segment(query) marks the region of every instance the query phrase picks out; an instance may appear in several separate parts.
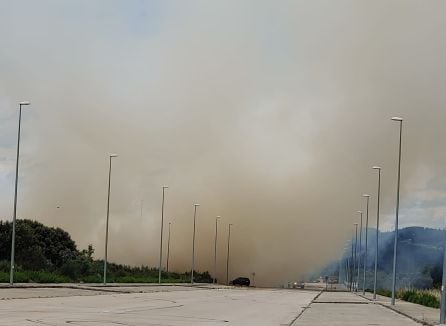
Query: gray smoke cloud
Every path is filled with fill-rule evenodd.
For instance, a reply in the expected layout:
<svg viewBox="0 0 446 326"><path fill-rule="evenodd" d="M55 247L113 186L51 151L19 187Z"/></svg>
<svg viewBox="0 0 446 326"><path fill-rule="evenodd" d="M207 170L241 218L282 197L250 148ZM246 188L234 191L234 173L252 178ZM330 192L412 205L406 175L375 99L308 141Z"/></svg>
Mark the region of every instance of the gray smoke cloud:
<svg viewBox="0 0 446 326"><path fill-rule="evenodd" d="M162 186L167 184L166 223L172 222L172 267L180 271L190 268L193 203L200 202L197 229L197 269L213 271L214 216L221 215L219 242L219 279L225 278L227 223L234 223L231 246L231 277L256 273L257 284L274 285L297 279L339 254L343 244L350 236L357 209L363 209L362 192L375 195L376 177L370 166L378 164L383 166L383 229L392 229L395 194L398 126L389 119L396 114L404 117L401 225L442 226L445 210L445 153L439 146L444 137L446 66L446 38L445 3L441 1L212 1L42 1L0 1L0 214L5 220L12 216L17 110L19 100L30 100L33 106L24 110L19 207L19 216L67 229L82 249L92 242L98 258L103 257L108 159L109 153L120 153L113 166L110 230L110 260L122 263L157 266ZM371 199L370 224L375 223L375 200Z"/></svg>

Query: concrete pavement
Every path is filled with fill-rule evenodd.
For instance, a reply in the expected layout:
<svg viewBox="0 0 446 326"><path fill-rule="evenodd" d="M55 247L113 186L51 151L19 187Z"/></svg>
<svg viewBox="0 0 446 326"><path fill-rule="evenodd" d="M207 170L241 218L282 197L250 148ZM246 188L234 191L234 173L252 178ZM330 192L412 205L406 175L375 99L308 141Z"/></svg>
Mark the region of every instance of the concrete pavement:
<svg viewBox="0 0 446 326"><path fill-rule="evenodd" d="M147 287L142 288L127 286L126 291L132 293L104 293L98 290L98 295L92 295L90 290L77 289L78 293L70 292L65 297L60 296L63 289L56 289L57 297L0 300L0 325L47 325L56 326L69 324L86 326L109 325L147 326L152 325L176 325L180 326L213 325L251 325L255 326L278 325L290 325L299 313L308 305L319 292L276 289L238 289L232 288L170 287L158 287L161 291L157 292L157 287ZM0 297L3 291L9 291L13 289L0 289ZM81 295L82 291L90 292L90 295ZM14 289L26 291L31 289Z"/></svg>
<svg viewBox="0 0 446 326"><path fill-rule="evenodd" d="M192 326L201 325L226 325L261 326L272 325L283 326L318 325L337 326L384 325L395 326L420 324L413 320L382 305L348 292L326 292L290 289L253 289L206 285L128 285L104 287L97 285L57 285L52 288L46 288L39 285L21 288L0 288L0 325L45 325L56 326L69 324L86 326L111 325L139 326L146 325ZM397 306L407 306L402 303Z"/></svg>
<svg viewBox="0 0 446 326"><path fill-rule="evenodd" d="M401 313L425 325L439 325L440 309L432 308L412 303L397 299L395 303L395 306L391 306L391 299L388 297L377 295L376 303L377 303ZM367 292L364 297L373 302L373 294Z"/></svg>
<svg viewBox="0 0 446 326"><path fill-rule="evenodd" d="M411 319L381 305L372 302L364 298L348 292L324 292L318 296L291 326L323 325L330 326L360 326L365 325L408 326L420 324Z"/></svg>

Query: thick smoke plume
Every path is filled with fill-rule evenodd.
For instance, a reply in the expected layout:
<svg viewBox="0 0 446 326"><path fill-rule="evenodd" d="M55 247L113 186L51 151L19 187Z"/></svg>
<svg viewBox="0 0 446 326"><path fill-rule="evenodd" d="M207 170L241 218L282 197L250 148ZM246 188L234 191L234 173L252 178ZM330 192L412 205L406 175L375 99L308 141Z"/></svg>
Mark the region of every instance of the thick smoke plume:
<svg viewBox="0 0 446 326"><path fill-rule="evenodd" d="M387 1L159 1L0 1L0 215L10 220L12 208L18 101L30 100L33 106L24 110L19 199L19 218L30 218L67 229L82 249L92 242L98 258L103 256L108 154L119 153L113 165L109 252L112 261L157 266L162 186L168 184L166 222L172 222L172 267L177 270L190 269L193 203L200 202L197 229L197 269L213 271L214 216L221 215L219 239L219 280L225 277L227 223L233 223L230 277L255 274L257 284L274 285L298 278L337 255L350 235L357 210L363 208L362 193L376 194L376 176L370 166L377 164L383 166L383 227L391 230L394 211L398 130L390 116L404 116L401 225L442 225L446 181L443 175L446 157L440 146L445 137L446 101L446 22L446 2L401 0ZM371 200L370 223L375 223L375 200Z"/></svg>

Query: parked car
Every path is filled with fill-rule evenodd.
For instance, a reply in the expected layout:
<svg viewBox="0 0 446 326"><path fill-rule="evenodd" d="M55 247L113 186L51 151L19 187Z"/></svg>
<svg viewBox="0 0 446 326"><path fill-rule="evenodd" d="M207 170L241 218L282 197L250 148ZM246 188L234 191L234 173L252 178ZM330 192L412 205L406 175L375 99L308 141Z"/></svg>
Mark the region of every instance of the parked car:
<svg viewBox="0 0 446 326"><path fill-rule="evenodd" d="M303 283L305 282L294 282L293 284L293 288L297 289L296 288L304 289L305 284Z"/></svg>
<svg viewBox="0 0 446 326"><path fill-rule="evenodd" d="M241 286L250 286L250 282L249 278L243 277L239 277L235 279L231 282L232 285Z"/></svg>

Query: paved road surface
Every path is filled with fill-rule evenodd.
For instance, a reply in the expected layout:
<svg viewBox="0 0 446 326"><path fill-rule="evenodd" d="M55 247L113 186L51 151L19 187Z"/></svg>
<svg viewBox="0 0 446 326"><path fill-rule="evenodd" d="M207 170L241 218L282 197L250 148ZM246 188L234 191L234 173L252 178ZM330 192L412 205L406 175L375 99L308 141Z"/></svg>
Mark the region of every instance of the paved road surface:
<svg viewBox="0 0 446 326"><path fill-rule="evenodd" d="M394 311L348 292L324 292L316 299L292 325L293 326L325 325L328 326L369 326L373 325L398 326L404 326L421 325L416 322Z"/></svg>
<svg viewBox="0 0 446 326"><path fill-rule="evenodd" d="M210 325L277 326L302 326L306 325L325 326L357 326L366 325L407 326L420 325L410 319L387 308L353 294L345 292L325 292L285 289L240 289L221 287L161 286L137 287L132 286L103 288L83 286L82 288L28 288L0 289L0 325L37 326L41 325L52 326L66 325L89 326L143 326L206 326Z"/></svg>
<svg viewBox="0 0 446 326"><path fill-rule="evenodd" d="M64 325L93 326L103 325L110 326L121 325L130 326L173 325L177 326L218 325L254 325L259 326L268 325L290 325L302 309L314 298L317 293L310 291L259 289L199 289L183 288L184 290L173 288L168 291L147 293L119 293L83 296L77 296L45 298L12 299L0 301L0 325L18 325L29 326L48 325L55 326ZM12 291L0 288L0 297L2 291Z"/></svg>

